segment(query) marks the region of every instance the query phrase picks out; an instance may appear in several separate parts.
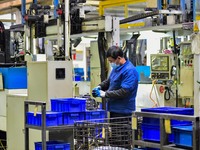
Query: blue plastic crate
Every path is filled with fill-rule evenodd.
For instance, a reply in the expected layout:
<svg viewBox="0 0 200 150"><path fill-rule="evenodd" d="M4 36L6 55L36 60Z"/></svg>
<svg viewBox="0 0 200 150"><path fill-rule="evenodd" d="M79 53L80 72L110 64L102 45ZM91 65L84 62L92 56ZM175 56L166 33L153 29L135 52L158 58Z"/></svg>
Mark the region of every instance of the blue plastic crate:
<svg viewBox="0 0 200 150"><path fill-rule="evenodd" d="M157 108L147 108L141 109L142 112L146 112L161 113L177 114L182 115L194 115L194 109L192 108L188 108L172 107L159 107ZM155 125L159 125L159 119L154 118L150 118L144 117L143 119L143 123L148 124ZM192 123L191 121L185 121L175 120L171 120L171 124L172 126L175 125L188 125Z"/></svg>
<svg viewBox="0 0 200 150"><path fill-rule="evenodd" d="M160 127L158 126L146 124L142 124L141 128L142 130L142 139L148 141L159 142L160 140ZM174 140L174 134L172 133L173 134L169 134L168 138L169 142L173 142Z"/></svg>
<svg viewBox="0 0 200 150"><path fill-rule="evenodd" d="M74 72L76 76L77 75L84 76L84 68L74 68Z"/></svg>
<svg viewBox="0 0 200 150"><path fill-rule="evenodd" d="M74 81L81 81L82 79L83 78L79 75L75 75Z"/></svg>
<svg viewBox="0 0 200 150"><path fill-rule="evenodd" d="M74 113L76 112L72 112L68 113L63 113L64 123L64 125L73 125L75 121L79 121L84 120L84 112L80 112Z"/></svg>
<svg viewBox="0 0 200 150"><path fill-rule="evenodd" d="M173 127L173 130L175 137L174 143L179 146L189 147L191 148L193 143L192 132L192 126L176 126L178 127Z"/></svg>
<svg viewBox="0 0 200 150"><path fill-rule="evenodd" d="M46 150L70 150L70 145L71 144L62 142L56 141L47 141L46 144ZM35 150L42 150L42 142L35 142Z"/></svg>
<svg viewBox="0 0 200 150"><path fill-rule="evenodd" d="M90 120L95 119L95 122L103 122L103 119L106 118L107 115L105 110L94 110L90 111L86 111L85 114L85 120Z"/></svg>
<svg viewBox="0 0 200 150"><path fill-rule="evenodd" d="M25 67L14 67L10 68L0 68L0 73L2 73L3 79L3 87L6 89L27 89L27 68Z"/></svg>
<svg viewBox="0 0 200 150"><path fill-rule="evenodd" d="M63 124L63 114L60 112L46 112L46 126L58 126ZM42 124L42 116L41 112L38 112L37 111L36 116L34 116L34 112L27 112L27 124L37 126L41 126Z"/></svg>
<svg viewBox="0 0 200 150"><path fill-rule="evenodd" d="M51 109L52 111L65 112L85 112L86 108L86 99L82 98L61 98L59 99L51 99Z"/></svg>
<svg viewBox="0 0 200 150"><path fill-rule="evenodd" d="M154 108L144 108L140 110L143 112L148 112L163 113L175 114L186 115L192 115L194 114L194 110L193 108L189 108L175 107L158 107Z"/></svg>

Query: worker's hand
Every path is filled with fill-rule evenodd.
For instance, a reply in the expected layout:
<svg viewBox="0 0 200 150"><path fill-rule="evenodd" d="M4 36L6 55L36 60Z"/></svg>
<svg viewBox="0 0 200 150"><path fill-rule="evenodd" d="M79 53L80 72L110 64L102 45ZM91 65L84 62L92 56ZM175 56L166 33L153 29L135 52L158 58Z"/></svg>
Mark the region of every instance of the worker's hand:
<svg viewBox="0 0 200 150"><path fill-rule="evenodd" d="M94 97L98 97L100 88L102 87L98 86L96 87L92 90L92 96Z"/></svg>
<svg viewBox="0 0 200 150"><path fill-rule="evenodd" d="M98 95L99 93L98 97L103 97L101 98L105 97L105 93L107 93L101 90L99 90L99 91Z"/></svg>
<svg viewBox="0 0 200 150"><path fill-rule="evenodd" d="M102 87L99 86L95 87L92 91L92 96L94 97L98 97L99 93L99 92L101 88Z"/></svg>
<svg viewBox="0 0 200 150"><path fill-rule="evenodd" d="M98 97L99 93L99 90L93 90L92 93L93 98L94 97Z"/></svg>
<svg viewBox="0 0 200 150"><path fill-rule="evenodd" d="M91 91L96 91L102 89L100 88L102 87L98 86L96 87Z"/></svg>

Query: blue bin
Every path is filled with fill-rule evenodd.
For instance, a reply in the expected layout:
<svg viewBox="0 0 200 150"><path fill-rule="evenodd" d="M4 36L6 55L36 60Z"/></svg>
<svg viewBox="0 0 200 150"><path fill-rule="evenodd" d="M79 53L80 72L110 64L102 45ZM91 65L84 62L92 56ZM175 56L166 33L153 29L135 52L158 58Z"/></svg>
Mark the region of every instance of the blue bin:
<svg viewBox="0 0 200 150"><path fill-rule="evenodd" d="M76 76L77 75L84 76L84 68L74 68L74 72Z"/></svg>
<svg viewBox="0 0 200 150"><path fill-rule="evenodd" d="M84 120L84 112L80 112L74 113L76 112L71 112L69 113L63 113L64 123L64 125L72 125L76 122L74 121L79 121Z"/></svg>
<svg viewBox="0 0 200 150"><path fill-rule="evenodd" d="M145 108L140 110L143 112L161 113L176 114L183 115L194 115L194 109L192 108L188 108L172 107L159 107L157 108ZM154 118L150 118L144 117L143 119L143 123L148 124L155 125L159 125L159 119ZM177 125L187 125L191 124L191 121L183 121L175 120L171 120L171 124L172 126Z"/></svg>
<svg viewBox="0 0 200 150"><path fill-rule="evenodd" d="M173 130L175 137L174 143L179 146L182 146L192 148L193 141L192 134L193 136L192 130L192 126L176 126L178 127L173 127Z"/></svg>
<svg viewBox="0 0 200 150"><path fill-rule="evenodd" d="M154 108L144 108L140 110L143 112L147 112L162 113L176 114L183 115L192 115L194 114L194 110L193 108L189 108L175 107L158 107Z"/></svg>
<svg viewBox="0 0 200 150"><path fill-rule="evenodd" d="M142 123L143 125L142 129L143 133L143 139L146 140L154 141L159 142L160 140L160 120L156 118L150 118L144 117ZM186 108L168 107L160 107L156 108L147 108L141 109L142 112L146 112L161 113L175 114L184 115L193 115L194 113L194 109L190 108ZM190 125L193 123L190 121L172 120L171 121L171 125L172 127L186 125ZM172 142L174 141L174 135L173 133L169 135L169 141Z"/></svg>
<svg viewBox="0 0 200 150"><path fill-rule="evenodd" d="M10 68L0 68L0 73L2 73L3 79L3 87L6 89L27 89L27 68L25 67L14 67Z"/></svg>
<svg viewBox="0 0 200 150"><path fill-rule="evenodd" d="M74 81L81 81L82 79L80 75L75 75L75 77Z"/></svg>
<svg viewBox="0 0 200 150"><path fill-rule="evenodd" d="M63 112L85 112L86 108L86 99L82 98L62 98L60 99L51 99L51 109L52 111Z"/></svg>
<svg viewBox="0 0 200 150"><path fill-rule="evenodd" d="M141 128L142 130L142 139L148 141L159 142L160 140L160 127L158 126L147 124L142 124ZM169 142L173 142L174 140L174 134L172 133L173 134L169 134L168 138Z"/></svg>
<svg viewBox="0 0 200 150"><path fill-rule="evenodd" d="M63 114L60 112L46 112L46 126L56 126L63 125ZM27 112L27 124L37 126L41 126L42 124L42 116L41 112L38 112L37 111L36 116L34 116L34 112Z"/></svg>
<svg viewBox="0 0 200 150"><path fill-rule="evenodd" d="M47 141L46 144L46 150L70 150L70 145L71 144L62 142L56 141ZM35 142L35 150L42 150L42 142Z"/></svg>
<svg viewBox="0 0 200 150"><path fill-rule="evenodd" d="M104 110L94 110L90 111L86 111L85 114L85 120L90 120L95 119L95 122L103 122L103 119L106 118L107 114L106 116L106 111Z"/></svg>

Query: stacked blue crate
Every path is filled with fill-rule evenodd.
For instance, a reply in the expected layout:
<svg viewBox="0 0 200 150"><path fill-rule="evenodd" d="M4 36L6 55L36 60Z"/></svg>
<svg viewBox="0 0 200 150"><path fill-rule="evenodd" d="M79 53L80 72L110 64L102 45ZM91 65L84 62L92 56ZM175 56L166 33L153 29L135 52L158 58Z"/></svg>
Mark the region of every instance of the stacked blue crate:
<svg viewBox="0 0 200 150"><path fill-rule="evenodd" d="M159 119L154 118L150 118L144 117L142 123L142 129L143 133L142 136L143 140L158 142L160 141L160 128ZM168 107L159 107L157 108L149 108L141 109L142 112L162 113L176 114L183 115L192 115L194 114L194 110L191 108L186 108ZM183 125L191 125L192 122L188 121L185 121L171 120L171 127L173 127ZM170 142L174 142L174 133L170 134L169 135L169 140Z"/></svg>
<svg viewBox="0 0 200 150"><path fill-rule="evenodd" d="M94 120L96 122L104 122L104 118L108 117L107 116L106 111L104 110L99 109L97 110L87 110L85 113L85 120L92 120L90 121Z"/></svg>
<svg viewBox="0 0 200 150"><path fill-rule="evenodd" d="M96 121L102 122L103 119L107 117L106 112L107 111L99 109L97 110L86 110L86 99L84 98L61 98L57 99L51 99L51 110L57 112L62 112L63 114L63 124L66 125L70 125L74 124L75 121L88 120L97 119Z"/></svg>
<svg viewBox="0 0 200 150"><path fill-rule="evenodd" d="M86 106L86 99L84 98L60 98L56 99L51 99L51 110L57 112L85 112Z"/></svg>
<svg viewBox="0 0 200 150"><path fill-rule="evenodd" d="M63 124L66 125L72 125L76 121L84 120L85 118L86 103L86 99L82 98L61 98L59 99L51 99L51 109L52 111L61 112L63 113Z"/></svg>
<svg viewBox="0 0 200 150"><path fill-rule="evenodd" d="M179 126L173 127L173 131L175 136L174 141L174 142L176 145L188 148L192 148L193 142L193 132L192 125L190 126Z"/></svg>
<svg viewBox="0 0 200 150"><path fill-rule="evenodd" d="M76 81L80 81L84 80L84 68L74 68L75 78L74 80Z"/></svg>
<svg viewBox="0 0 200 150"><path fill-rule="evenodd" d="M56 141L50 141L46 142L46 150L70 150L70 145L71 144L62 142ZM35 150L42 150L42 142L35 142Z"/></svg>
<svg viewBox="0 0 200 150"><path fill-rule="evenodd" d="M63 116L62 116L63 114L59 112L46 112L46 126L58 126L63 124ZM34 112L27 112L27 124L30 125L37 126L41 126L42 124L42 116L41 112L37 112L35 115Z"/></svg>

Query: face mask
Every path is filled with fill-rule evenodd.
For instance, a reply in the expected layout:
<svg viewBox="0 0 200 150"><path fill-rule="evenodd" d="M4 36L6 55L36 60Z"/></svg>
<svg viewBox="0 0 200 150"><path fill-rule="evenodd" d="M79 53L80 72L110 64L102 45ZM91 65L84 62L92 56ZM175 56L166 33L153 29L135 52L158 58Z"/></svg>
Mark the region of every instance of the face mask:
<svg viewBox="0 0 200 150"><path fill-rule="evenodd" d="M111 67L114 69L115 69L121 65L114 64L116 63L111 63Z"/></svg>

